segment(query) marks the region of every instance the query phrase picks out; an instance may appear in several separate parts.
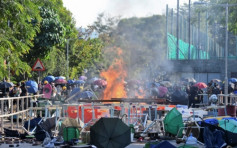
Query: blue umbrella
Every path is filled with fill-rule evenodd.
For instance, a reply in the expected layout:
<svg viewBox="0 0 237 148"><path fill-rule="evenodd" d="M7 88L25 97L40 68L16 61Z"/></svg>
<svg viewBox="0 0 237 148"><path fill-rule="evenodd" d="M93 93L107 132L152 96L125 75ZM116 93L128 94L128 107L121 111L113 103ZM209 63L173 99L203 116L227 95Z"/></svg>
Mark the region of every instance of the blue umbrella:
<svg viewBox="0 0 237 148"><path fill-rule="evenodd" d="M236 83L237 82L237 78L231 78L230 77L229 82Z"/></svg>
<svg viewBox="0 0 237 148"><path fill-rule="evenodd" d="M90 98L94 97L94 93L90 91L85 91L81 93L77 96L80 98L85 99L92 99Z"/></svg>
<svg viewBox="0 0 237 148"><path fill-rule="evenodd" d="M15 85L11 82L1 82L0 85L0 89L4 89L9 88L14 86Z"/></svg>
<svg viewBox="0 0 237 148"><path fill-rule="evenodd" d="M66 77L62 76L58 76L60 77L55 77L55 80L60 79L64 79L65 81Z"/></svg>
<svg viewBox="0 0 237 148"><path fill-rule="evenodd" d="M72 80L68 80L68 82L67 80L68 84L72 84L76 81Z"/></svg>
<svg viewBox="0 0 237 148"><path fill-rule="evenodd" d="M45 80L48 81L50 83L54 81L55 79L55 77L53 76L49 76L45 77L42 81L43 83Z"/></svg>
<svg viewBox="0 0 237 148"><path fill-rule="evenodd" d="M77 80L72 84L84 84L86 82L82 80Z"/></svg>
<svg viewBox="0 0 237 148"><path fill-rule="evenodd" d="M38 90L38 84L34 81L30 80L26 82L26 86L28 93L36 93Z"/></svg>

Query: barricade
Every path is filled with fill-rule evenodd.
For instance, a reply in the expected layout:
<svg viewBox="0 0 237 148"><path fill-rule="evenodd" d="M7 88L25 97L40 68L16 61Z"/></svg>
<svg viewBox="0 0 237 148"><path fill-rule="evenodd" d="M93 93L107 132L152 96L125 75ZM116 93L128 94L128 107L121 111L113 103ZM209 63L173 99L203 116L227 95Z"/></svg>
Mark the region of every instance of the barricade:
<svg viewBox="0 0 237 148"><path fill-rule="evenodd" d="M5 126L4 123L4 118L9 117L10 117L10 121L11 129L15 128L13 123L14 117L16 117L16 126L17 130L20 126L19 123L19 116L21 116L21 123L23 127L24 123L24 122L27 117L31 117L34 110L33 109L33 102L30 100L36 100L37 98L43 96L41 95L34 95L30 96L14 97L6 98L2 98L0 99L1 105L1 116L0 114L1 122L1 131L3 134L4 130L3 130ZM4 102L8 101L8 104L5 104L5 105L9 106L6 108L4 108L4 103ZM28 102L31 102L30 108ZM13 102L16 102L16 104L13 104ZM10 110L8 107L10 106ZM21 105L20 103L21 101Z"/></svg>

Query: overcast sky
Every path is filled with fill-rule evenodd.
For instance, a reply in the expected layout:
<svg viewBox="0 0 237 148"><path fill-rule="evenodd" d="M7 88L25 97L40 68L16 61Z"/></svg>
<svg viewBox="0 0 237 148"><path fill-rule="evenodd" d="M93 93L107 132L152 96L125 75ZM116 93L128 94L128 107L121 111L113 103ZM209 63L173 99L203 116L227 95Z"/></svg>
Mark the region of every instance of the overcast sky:
<svg viewBox="0 0 237 148"><path fill-rule="evenodd" d="M168 4L169 8L176 8L177 4L177 0L63 0L64 6L69 10L72 12L73 16L76 21L76 26L79 27L85 27L88 25L93 23L96 19L99 13L103 12L107 15L111 16L111 17L115 16L130 17L135 17L133 16L139 17L150 16L154 14L165 14L166 4ZM180 6L184 3L188 3L188 0L180 0Z"/></svg>

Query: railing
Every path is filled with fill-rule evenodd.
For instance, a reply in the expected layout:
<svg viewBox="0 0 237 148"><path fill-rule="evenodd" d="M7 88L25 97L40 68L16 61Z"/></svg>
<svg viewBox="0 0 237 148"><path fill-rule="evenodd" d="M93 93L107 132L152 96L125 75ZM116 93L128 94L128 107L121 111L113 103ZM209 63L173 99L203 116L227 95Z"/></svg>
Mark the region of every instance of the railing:
<svg viewBox="0 0 237 148"><path fill-rule="evenodd" d="M4 98L0 98L1 108L1 112L0 116L1 120L1 132L4 132L4 118L8 117L12 118L10 120L11 129L15 128L14 127L13 120L15 115L16 117L16 128L19 128L19 116L21 116L21 123L23 127L25 119L30 118L28 117L32 116L33 104L33 99L35 102L37 98L42 97L42 95L35 95L33 96L28 96L16 97ZM16 102L16 104L12 103L15 102ZM30 105L29 107L29 103L30 101ZM15 106L16 108L13 107ZM20 103L21 101L21 105Z"/></svg>

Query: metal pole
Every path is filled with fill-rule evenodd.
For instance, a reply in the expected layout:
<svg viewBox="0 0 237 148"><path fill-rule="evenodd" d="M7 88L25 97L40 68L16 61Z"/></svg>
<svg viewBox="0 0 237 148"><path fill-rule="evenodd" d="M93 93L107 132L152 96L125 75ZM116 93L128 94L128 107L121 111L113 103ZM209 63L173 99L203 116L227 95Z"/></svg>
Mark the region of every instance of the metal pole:
<svg viewBox="0 0 237 148"><path fill-rule="evenodd" d="M226 19L225 17L226 25L226 30L225 35L226 33L225 48L225 97L227 98L228 91L228 70L227 72L228 68L227 70L228 62L227 64L228 60L227 62L228 50L228 2L226 5ZM228 100L226 98L226 101ZM226 103L228 102L224 102Z"/></svg>
<svg viewBox="0 0 237 148"><path fill-rule="evenodd" d="M177 0L177 15L176 28L177 41L176 45L177 43L176 54L176 58L178 61L179 57L179 0Z"/></svg>
<svg viewBox="0 0 237 148"><path fill-rule="evenodd" d="M191 44L190 46L191 42L191 11L190 13L191 9L190 7L191 5L191 0L189 0L189 10L188 23L188 42L189 46L188 47L188 58L190 61L191 55L190 56L191 53Z"/></svg>
<svg viewBox="0 0 237 148"><path fill-rule="evenodd" d="M66 50L67 48L66 54L67 68L67 81L69 78L69 64L68 57L69 43L69 39L67 39L67 46Z"/></svg>
<svg viewBox="0 0 237 148"><path fill-rule="evenodd" d="M208 11L206 11L206 59L208 59L208 46L209 48L208 44L209 46L208 41Z"/></svg>
<svg viewBox="0 0 237 148"><path fill-rule="evenodd" d="M198 12L198 37L197 41L198 39L198 44L197 55L197 59L200 59L200 12Z"/></svg>
<svg viewBox="0 0 237 148"><path fill-rule="evenodd" d="M166 45L167 55L167 59L169 59L169 55L168 42L168 5L166 5Z"/></svg>

